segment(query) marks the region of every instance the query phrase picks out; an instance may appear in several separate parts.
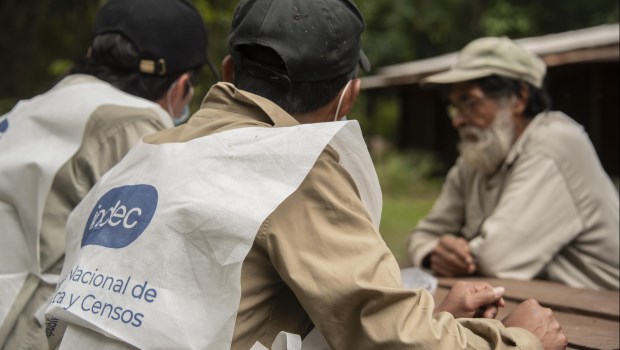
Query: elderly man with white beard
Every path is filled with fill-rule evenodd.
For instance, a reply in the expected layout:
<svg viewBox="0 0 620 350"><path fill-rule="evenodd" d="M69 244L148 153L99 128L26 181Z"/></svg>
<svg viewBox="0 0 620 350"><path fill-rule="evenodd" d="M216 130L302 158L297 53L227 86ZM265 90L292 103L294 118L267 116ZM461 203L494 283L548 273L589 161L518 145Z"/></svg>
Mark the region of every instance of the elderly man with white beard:
<svg viewBox="0 0 620 350"><path fill-rule="evenodd" d="M441 193L427 217L421 220L412 232L407 243L408 254L413 265L431 269L436 275L450 277L476 275L526 280L531 279L553 280L578 288L619 289L619 199L617 190L603 169L584 128L562 112L549 110L550 101L543 87L546 67L541 59L506 37L488 37L475 40L463 48L450 70L428 77L424 82L445 88L450 102L448 113L460 137L460 157L448 174Z"/></svg>

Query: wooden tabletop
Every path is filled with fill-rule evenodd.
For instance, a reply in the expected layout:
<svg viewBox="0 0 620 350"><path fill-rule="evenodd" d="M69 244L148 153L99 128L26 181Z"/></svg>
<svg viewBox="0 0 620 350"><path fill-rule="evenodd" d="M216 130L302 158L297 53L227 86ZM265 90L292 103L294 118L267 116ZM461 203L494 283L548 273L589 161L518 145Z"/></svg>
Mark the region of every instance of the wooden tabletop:
<svg viewBox="0 0 620 350"><path fill-rule="evenodd" d="M507 305L499 311L497 319L502 319L521 302L529 298L534 298L543 306L551 308L554 312L568 338L570 349L620 349L620 294L616 291L599 291L573 288L562 284L545 281L523 281L477 277L475 278L439 278L437 290L435 296L437 300L442 300L453 284L460 280L477 281L483 281L495 286L503 286L506 290L504 297Z"/></svg>

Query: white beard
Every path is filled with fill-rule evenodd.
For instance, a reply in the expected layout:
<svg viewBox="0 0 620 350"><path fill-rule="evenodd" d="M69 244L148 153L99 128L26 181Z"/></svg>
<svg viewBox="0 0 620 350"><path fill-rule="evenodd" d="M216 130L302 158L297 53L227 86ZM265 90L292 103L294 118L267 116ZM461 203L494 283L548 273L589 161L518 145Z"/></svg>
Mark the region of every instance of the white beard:
<svg viewBox="0 0 620 350"><path fill-rule="evenodd" d="M515 129L511 111L507 108L500 108L498 111L492 124L486 128L480 128L472 126L466 126L459 129L459 133L461 140L458 146L460 154L465 162L476 169L487 175L493 174L504 161L510 149L515 138Z"/></svg>

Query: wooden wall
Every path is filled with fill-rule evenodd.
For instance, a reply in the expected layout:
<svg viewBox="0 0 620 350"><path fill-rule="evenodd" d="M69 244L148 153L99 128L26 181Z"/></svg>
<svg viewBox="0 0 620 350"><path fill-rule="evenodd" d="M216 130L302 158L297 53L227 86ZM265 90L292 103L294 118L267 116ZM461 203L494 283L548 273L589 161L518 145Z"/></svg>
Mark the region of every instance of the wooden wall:
<svg viewBox="0 0 620 350"><path fill-rule="evenodd" d="M547 87L553 102L553 109L563 111L585 127L597 151L605 170L612 176L619 176L619 121L620 117L619 106L619 97L618 62L593 62L562 65L548 68ZM435 152L445 162L450 166L457 157L456 145L458 136L451 126L445 112L446 102L437 90L424 89L415 84L391 88L400 95L401 107L401 115L395 137L395 143L399 149L416 148Z"/></svg>

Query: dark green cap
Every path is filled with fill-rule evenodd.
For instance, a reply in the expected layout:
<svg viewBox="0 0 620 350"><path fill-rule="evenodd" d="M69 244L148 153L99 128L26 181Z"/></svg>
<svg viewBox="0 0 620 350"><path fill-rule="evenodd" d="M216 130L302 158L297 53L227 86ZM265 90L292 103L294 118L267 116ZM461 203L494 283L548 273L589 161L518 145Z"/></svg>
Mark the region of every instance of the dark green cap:
<svg viewBox="0 0 620 350"><path fill-rule="evenodd" d="M327 80L339 77L349 73L359 64L364 71L370 71L370 62L361 49L360 37L365 28L365 22L356 5L351 0L241 0L234 13L231 32L228 39L229 51L236 65L241 64L248 59L243 53L243 48L256 45L272 48L284 62L286 79L293 82L310 82Z"/></svg>
<svg viewBox="0 0 620 350"><path fill-rule="evenodd" d="M126 37L137 48L141 59L136 69L145 74L166 75L179 73L208 63L207 52L208 43L206 26L200 14L192 3L186 0L108 0L98 12L93 31L93 37L107 33L118 33Z"/></svg>

